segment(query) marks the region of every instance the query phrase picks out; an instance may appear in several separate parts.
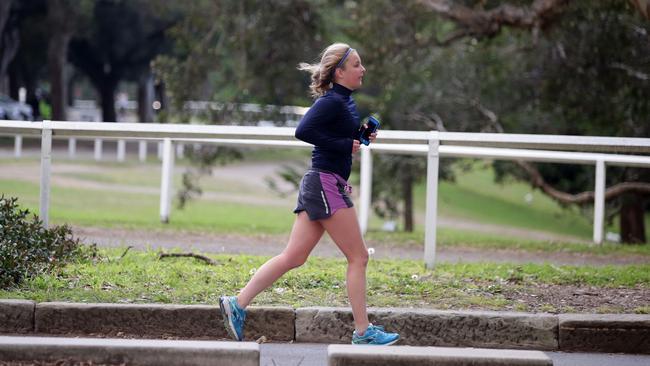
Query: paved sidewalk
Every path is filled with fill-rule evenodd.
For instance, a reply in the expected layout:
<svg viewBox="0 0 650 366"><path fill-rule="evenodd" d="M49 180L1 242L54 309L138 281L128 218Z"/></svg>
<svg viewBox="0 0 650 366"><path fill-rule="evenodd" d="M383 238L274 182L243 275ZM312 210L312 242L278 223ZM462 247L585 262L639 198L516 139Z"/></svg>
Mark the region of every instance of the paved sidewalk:
<svg viewBox="0 0 650 366"><path fill-rule="evenodd" d="M327 344L296 343L294 344L262 344L260 348L261 356L260 366L327 366ZM576 353L554 352L543 352L553 360L554 366L594 366L598 365L607 366L646 366L650 365L650 355L632 355L600 353Z"/></svg>

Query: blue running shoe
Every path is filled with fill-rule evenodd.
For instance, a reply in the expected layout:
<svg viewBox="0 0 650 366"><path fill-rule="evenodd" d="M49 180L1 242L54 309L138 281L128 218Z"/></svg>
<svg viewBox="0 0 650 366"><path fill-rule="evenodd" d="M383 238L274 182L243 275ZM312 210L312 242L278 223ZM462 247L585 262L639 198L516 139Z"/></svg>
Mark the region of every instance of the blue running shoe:
<svg viewBox="0 0 650 366"><path fill-rule="evenodd" d="M229 335L234 339L238 341L243 341L243 330L246 317L246 311L239 306L236 296L222 296L219 300L220 307L225 327Z"/></svg>
<svg viewBox="0 0 650 366"><path fill-rule="evenodd" d="M368 328L364 334L360 336L354 331L352 339L352 344L365 345L381 345L388 346L393 344L397 342L400 338L399 334L395 333L391 333L385 332L383 326L376 326L369 324Z"/></svg>

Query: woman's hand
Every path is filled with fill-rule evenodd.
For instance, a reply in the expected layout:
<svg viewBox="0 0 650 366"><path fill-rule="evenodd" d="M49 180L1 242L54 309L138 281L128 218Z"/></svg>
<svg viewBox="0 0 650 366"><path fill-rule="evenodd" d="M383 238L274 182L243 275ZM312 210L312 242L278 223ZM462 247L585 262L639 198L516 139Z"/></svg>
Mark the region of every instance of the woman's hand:
<svg viewBox="0 0 650 366"><path fill-rule="evenodd" d="M354 139L353 141L352 152L353 154L358 152L360 150L361 146L361 144L359 140ZM369 138L371 142L374 142L375 141L377 137L377 133L375 132L373 132L370 136ZM365 125L366 127L367 129L367 125Z"/></svg>
<svg viewBox="0 0 650 366"><path fill-rule="evenodd" d="M361 144L359 140L353 139L352 154L356 153L360 150L360 146Z"/></svg>

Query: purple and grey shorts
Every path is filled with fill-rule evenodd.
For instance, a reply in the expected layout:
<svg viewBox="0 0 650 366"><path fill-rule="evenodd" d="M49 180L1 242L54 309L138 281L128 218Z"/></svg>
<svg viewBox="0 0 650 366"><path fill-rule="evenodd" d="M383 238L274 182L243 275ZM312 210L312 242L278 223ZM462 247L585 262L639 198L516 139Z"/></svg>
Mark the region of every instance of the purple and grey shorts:
<svg viewBox="0 0 650 366"><path fill-rule="evenodd" d="M296 207L293 213L298 213L302 211L306 211L310 220L317 220L326 219L332 216L338 209L354 207L349 197L351 190L351 186L339 175L335 173L323 170L312 168L306 172L301 181Z"/></svg>

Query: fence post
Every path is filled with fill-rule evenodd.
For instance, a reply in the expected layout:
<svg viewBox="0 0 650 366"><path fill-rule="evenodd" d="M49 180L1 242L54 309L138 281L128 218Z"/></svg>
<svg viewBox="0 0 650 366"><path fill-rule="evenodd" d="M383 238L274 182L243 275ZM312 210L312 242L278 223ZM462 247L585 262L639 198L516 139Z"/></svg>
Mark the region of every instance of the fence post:
<svg viewBox="0 0 650 366"><path fill-rule="evenodd" d="M44 120L42 125L41 142L41 160L40 183L40 218L42 221L44 228L48 229L49 219L49 207L50 185L51 163L52 137L51 121L47 120Z"/></svg>
<svg viewBox="0 0 650 366"><path fill-rule="evenodd" d="M94 141L94 157L95 161L100 161L102 158L102 146L103 142L102 139L96 138Z"/></svg>
<svg viewBox="0 0 650 366"><path fill-rule="evenodd" d="M126 149L125 140L118 140L117 143L117 161L120 162L124 162L125 160L125 151Z"/></svg>
<svg viewBox="0 0 650 366"><path fill-rule="evenodd" d="M424 256L425 266L430 269L434 267L436 247L437 217L437 204L438 186L439 164L439 135L438 131L431 131L429 139L429 151L427 157L427 173L426 196L425 234L425 243Z"/></svg>
<svg viewBox="0 0 650 366"><path fill-rule="evenodd" d="M178 159L182 159L184 155L184 149L185 147L183 143L177 143L176 148L176 156Z"/></svg>
<svg viewBox="0 0 650 366"><path fill-rule="evenodd" d="M14 154L15 158L20 158L22 154L22 142L23 140L22 135L16 135L15 137L14 150Z"/></svg>
<svg viewBox="0 0 650 366"><path fill-rule="evenodd" d="M68 155L70 159L74 159L76 154L76 138L72 137L68 139Z"/></svg>
<svg viewBox="0 0 650 366"><path fill-rule="evenodd" d="M372 186L372 174L373 166L371 150L368 146L362 146L361 149L360 176L360 197L359 218L359 222L362 234L366 234L368 227L371 200Z"/></svg>
<svg viewBox="0 0 650 366"><path fill-rule="evenodd" d="M596 160L596 169L594 203L593 241L597 244L602 244L603 240L604 219L605 201L605 186L606 168L604 160Z"/></svg>
<svg viewBox="0 0 650 366"><path fill-rule="evenodd" d="M162 158L161 190L160 203L160 217L162 223L169 223L170 211L172 197L172 182L173 176L174 156L171 139L166 137L163 141Z"/></svg>
<svg viewBox="0 0 650 366"><path fill-rule="evenodd" d="M138 151L139 161L142 162L146 162L147 154L147 142L143 140L138 142Z"/></svg>
<svg viewBox="0 0 650 366"><path fill-rule="evenodd" d="M126 141L122 140L117 140L117 161L122 162L125 160L126 152Z"/></svg>

